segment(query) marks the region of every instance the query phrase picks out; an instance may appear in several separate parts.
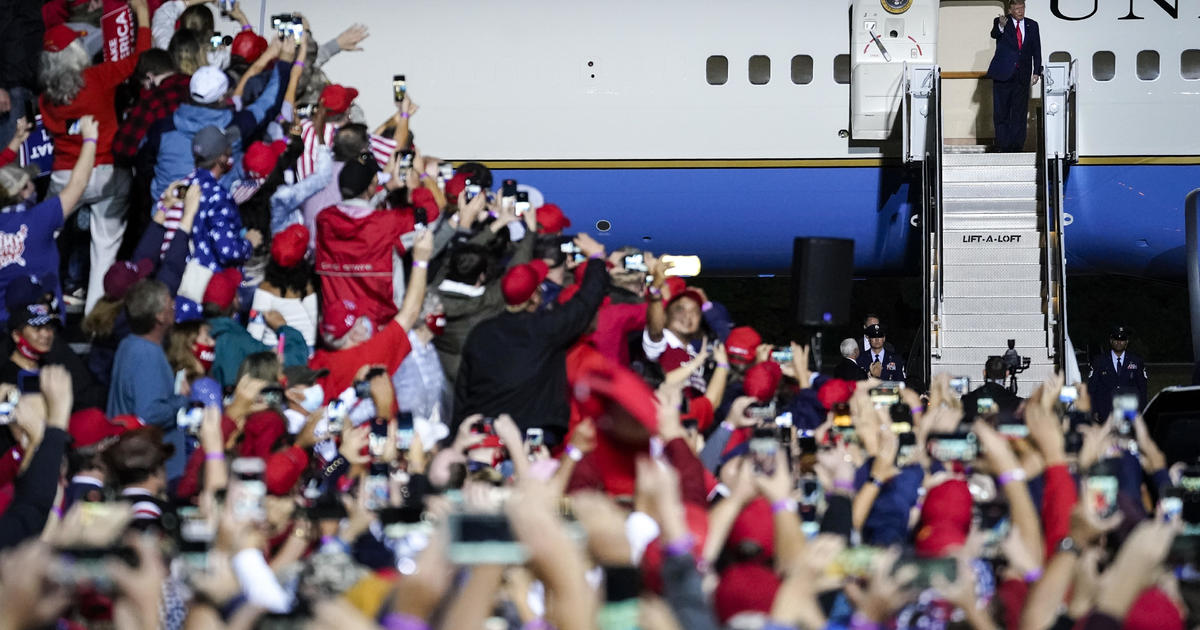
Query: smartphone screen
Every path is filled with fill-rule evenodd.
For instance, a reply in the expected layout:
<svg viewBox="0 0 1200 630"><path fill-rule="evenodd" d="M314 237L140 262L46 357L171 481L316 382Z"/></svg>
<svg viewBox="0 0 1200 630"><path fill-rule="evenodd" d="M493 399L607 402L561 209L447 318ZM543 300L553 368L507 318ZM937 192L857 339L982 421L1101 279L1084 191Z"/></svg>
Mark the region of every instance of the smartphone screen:
<svg viewBox="0 0 1200 630"><path fill-rule="evenodd" d="M368 449L373 460L379 460L383 458L385 454L385 447L387 436L387 423L381 419L376 419L371 422L371 432L369 436Z"/></svg>
<svg viewBox="0 0 1200 630"><path fill-rule="evenodd" d="M928 454L936 460L944 462L957 461L967 462L975 460L979 453L977 438L972 432L954 433L932 434L926 440Z"/></svg>
<svg viewBox="0 0 1200 630"><path fill-rule="evenodd" d="M389 479L386 467L372 466L372 472L365 479L362 491L366 493L364 501L367 509L374 511L382 510L390 505L390 494Z"/></svg>
<svg viewBox="0 0 1200 630"><path fill-rule="evenodd" d="M516 197L515 205L514 207L516 216L521 217L530 209L530 204L528 196L528 192L517 192Z"/></svg>
<svg viewBox="0 0 1200 630"><path fill-rule="evenodd" d="M1119 486L1117 477L1109 475L1093 475L1086 478L1085 483L1085 499L1089 508L1099 517L1106 518L1115 514L1118 508L1117 494Z"/></svg>
<svg viewBox="0 0 1200 630"><path fill-rule="evenodd" d="M81 129L79 119L68 119L67 122L67 131L68 135L80 135Z"/></svg>
<svg viewBox="0 0 1200 630"><path fill-rule="evenodd" d="M982 397L977 400L977 405L976 414L983 416L989 415L999 412L999 407L991 397Z"/></svg>
<svg viewBox="0 0 1200 630"><path fill-rule="evenodd" d="M502 181L501 192L501 197L516 197L517 193L517 180L513 179L506 179Z"/></svg>
<svg viewBox="0 0 1200 630"><path fill-rule="evenodd" d="M772 351L771 356L774 362L782 364L790 364L793 359L793 352L790 346L786 347L778 347Z"/></svg>
<svg viewBox="0 0 1200 630"><path fill-rule="evenodd" d="M41 393L39 377L39 371L19 370L17 376L17 386L19 391L23 394L36 394Z"/></svg>
<svg viewBox="0 0 1200 630"><path fill-rule="evenodd" d="M871 389L869 393L871 401L877 408L884 407L889 407L899 402L899 388L895 386L879 386Z"/></svg>
<svg viewBox="0 0 1200 630"><path fill-rule="evenodd" d="M394 98L395 102L399 102L403 101L406 95L406 82L405 75L398 74L393 76L392 85Z"/></svg>
<svg viewBox="0 0 1200 630"><path fill-rule="evenodd" d="M230 504L235 518L241 521L261 521L265 519L263 500L266 495L266 486L262 478L265 471L265 463L263 459L257 458L236 458L231 464L231 477L227 494L227 500Z"/></svg>
<svg viewBox="0 0 1200 630"><path fill-rule="evenodd" d="M950 389L960 398L970 392L970 381L969 377L955 377L950 380Z"/></svg>
<svg viewBox="0 0 1200 630"><path fill-rule="evenodd" d="M414 432L414 424L412 412L399 412L397 419L397 448L401 450L406 450L410 448L412 444Z"/></svg>
<svg viewBox="0 0 1200 630"><path fill-rule="evenodd" d="M648 272L648 267L645 262L645 257L643 253L626 255L623 259L623 265L626 270L638 272Z"/></svg>
<svg viewBox="0 0 1200 630"><path fill-rule="evenodd" d="M528 557L527 549L515 540L507 519L503 514L477 513L451 513L448 520L450 534L449 557L452 563L466 565L486 564L509 565L520 565L525 563Z"/></svg>
<svg viewBox="0 0 1200 630"><path fill-rule="evenodd" d="M756 474L767 476L774 475L776 467L776 455L779 446L777 438L772 432L756 428L754 436L749 443L749 452Z"/></svg>

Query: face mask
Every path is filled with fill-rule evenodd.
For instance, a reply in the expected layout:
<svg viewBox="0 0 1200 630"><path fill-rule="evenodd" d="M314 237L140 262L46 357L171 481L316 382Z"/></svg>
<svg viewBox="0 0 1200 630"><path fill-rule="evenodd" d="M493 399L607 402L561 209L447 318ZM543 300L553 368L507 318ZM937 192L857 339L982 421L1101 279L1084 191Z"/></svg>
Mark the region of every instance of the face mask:
<svg viewBox="0 0 1200 630"><path fill-rule="evenodd" d="M444 331L446 323L446 316L442 313L431 313L425 316L425 324L430 331L435 336L440 336Z"/></svg>
<svg viewBox="0 0 1200 630"><path fill-rule="evenodd" d="M193 346L193 353L195 357L201 364L206 374L211 368L215 359L215 345L211 344L203 344L196 342Z"/></svg>
<svg viewBox="0 0 1200 630"><path fill-rule="evenodd" d="M321 384L315 384L303 390L304 400L299 404L306 412L311 413L322 407L324 401L324 392Z"/></svg>
<svg viewBox="0 0 1200 630"><path fill-rule="evenodd" d="M23 335L18 337L17 346L17 351L26 358L33 361L38 361L44 352L32 346Z"/></svg>

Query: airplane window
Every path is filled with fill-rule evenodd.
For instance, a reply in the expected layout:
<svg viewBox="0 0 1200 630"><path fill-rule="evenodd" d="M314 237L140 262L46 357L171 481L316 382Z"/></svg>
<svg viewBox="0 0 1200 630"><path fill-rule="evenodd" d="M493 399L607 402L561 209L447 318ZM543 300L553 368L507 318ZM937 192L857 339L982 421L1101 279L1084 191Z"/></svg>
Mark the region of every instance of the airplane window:
<svg viewBox="0 0 1200 630"><path fill-rule="evenodd" d="M763 55L754 55L749 58L749 75L750 83L754 85L765 85L770 81L771 69L770 57Z"/></svg>
<svg viewBox="0 0 1200 630"><path fill-rule="evenodd" d="M834 76L836 83L841 84L850 84L850 56L846 54L836 55L833 62Z"/></svg>
<svg viewBox="0 0 1200 630"><path fill-rule="evenodd" d="M713 85L722 85L726 83L728 79L728 61L727 57L719 55L708 56L706 67L706 75L708 84Z"/></svg>
<svg viewBox="0 0 1200 630"><path fill-rule="evenodd" d="M791 61L791 79L794 84L810 84L813 78L813 58L808 55L795 55Z"/></svg>
<svg viewBox="0 0 1200 630"><path fill-rule="evenodd" d="M1072 57L1070 53L1065 51L1057 51L1051 53L1049 57L1049 62L1068 62L1068 63L1072 61Z"/></svg>
<svg viewBox="0 0 1200 630"><path fill-rule="evenodd" d="M1139 52L1136 59L1137 65L1136 69L1138 78L1144 81L1152 81L1157 79L1160 74L1160 57L1158 51L1148 50L1144 50Z"/></svg>
<svg viewBox="0 0 1200 630"><path fill-rule="evenodd" d="M1115 70L1116 66L1114 53L1110 51L1100 51L1093 54L1092 65L1092 74L1095 81L1104 82L1112 80L1115 76Z"/></svg>
<svg viewBox="0 0 1200 630"><path fill-rule="evenodd" d="M1182 52L1181 57L1181 73L1184 79L1189 80L1200 80L1200 50L1196 49L1190 49Z"/></svg>

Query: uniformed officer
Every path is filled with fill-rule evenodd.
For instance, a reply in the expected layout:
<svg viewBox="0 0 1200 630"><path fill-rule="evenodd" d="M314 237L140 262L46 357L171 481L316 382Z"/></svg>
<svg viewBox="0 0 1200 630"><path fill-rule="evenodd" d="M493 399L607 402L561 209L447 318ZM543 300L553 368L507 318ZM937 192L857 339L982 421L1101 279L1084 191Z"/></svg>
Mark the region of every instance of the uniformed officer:
<svg viewBox="0 0 1200 630"><path fill-rule="evenodd" d="M871 376L887 381L894 381L901 382L905 380L905 364L903 358L893 350L887 349L885 332L881 325L875 324L866 327L865 332L870 345L866 351L859 354L855 362Z"/></svg>
<svg viewBox="0 0 1200 630"><path fill-rule="evenodd" d="M1137 394L1139 410L1147 404L1147 373L1143 358L1127 350L1129 338L1129 329L1121 324L1113 328L1109 336L1110 352L1097 355L1091 360L1091 373L1088 380L1088 389L1093 408L1101 421L1106 421L1112 410L1114 394Z"/></svg>

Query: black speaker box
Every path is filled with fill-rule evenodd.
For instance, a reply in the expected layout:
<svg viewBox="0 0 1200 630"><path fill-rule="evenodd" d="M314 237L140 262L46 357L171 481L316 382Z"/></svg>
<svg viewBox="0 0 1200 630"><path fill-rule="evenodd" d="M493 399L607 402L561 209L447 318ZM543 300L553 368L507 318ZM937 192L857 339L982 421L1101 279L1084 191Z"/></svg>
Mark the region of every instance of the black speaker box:
<svg viewBox="0 0 1200 630"><path fill-rule="evenodd" d="M792 302L795 322L802 326L841 326L848 322L854 263L854 240L848 239L813 237L796 237L794 241L792 264Z"/></svg>

